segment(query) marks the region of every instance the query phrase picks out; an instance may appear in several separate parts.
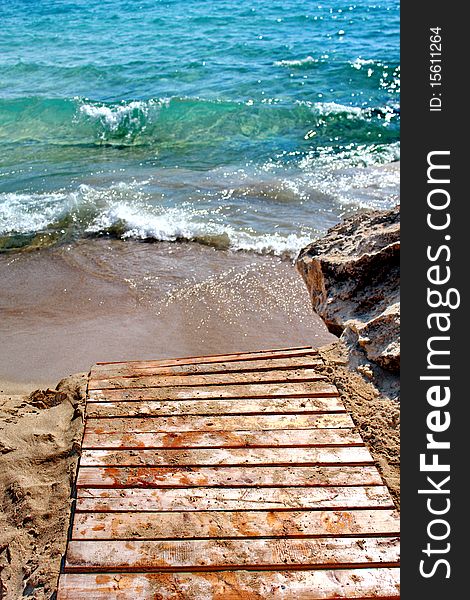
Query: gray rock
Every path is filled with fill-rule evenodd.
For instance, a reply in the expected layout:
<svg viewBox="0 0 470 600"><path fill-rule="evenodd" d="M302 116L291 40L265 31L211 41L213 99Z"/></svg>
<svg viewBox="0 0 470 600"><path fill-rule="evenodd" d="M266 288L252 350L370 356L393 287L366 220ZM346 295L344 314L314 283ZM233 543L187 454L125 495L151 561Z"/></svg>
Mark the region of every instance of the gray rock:
<svg viewBox="0 0 470 600"><path fill-rule="evenodd" d="M370 361L393 373L398 373L400 368L400 298L399 294L400 258L400 214L398 206L390 211L376 211L354 215L328 231L326 235L301 251L296 261L296 265L308 288L314 310L322 317L330 331L339 336L354 351L362 351Z"/></svg>

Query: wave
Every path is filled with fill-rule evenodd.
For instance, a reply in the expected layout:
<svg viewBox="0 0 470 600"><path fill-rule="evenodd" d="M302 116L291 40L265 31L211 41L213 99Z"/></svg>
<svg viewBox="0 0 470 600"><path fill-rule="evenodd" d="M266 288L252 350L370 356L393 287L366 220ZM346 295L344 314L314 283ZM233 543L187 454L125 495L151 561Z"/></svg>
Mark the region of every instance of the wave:
<svg viewBox="0 0 470 600"><path fill-rule="evenodd" d="M109 236L127 240L179 242L191 241L222 249L242 250L292 257L313 238L336 222L336 218L346 210L361 208L386 208L397 201L399 172L395 165L382 167L381 163L399 159L399 143L346 148L341 154L329 147L307 153L286 153L261 164L222 166L202 171L185 168L175 169L148 167L136 175L122 174L116 182L116 171L95 174L84 184L68 183L49 192L0 192L0 251L68 243L86 237Z"/></svg>
<svg viewBox="0 0 470 600"><path fill-rule="evenodd" d="M284 235L275 233L263 234L238 230L230 224L207 221L200 219L189 211L175 208L166 210L160 214L156 214L152 211L145 212L127 204L119 203L109 207L107 211L102 214L87 228L87 232L96 234L109 233L118 233L121 239L130 239L158 241L190 241L212 246L219 249L226 249L250 251L262 254L271 254L281 256L294 256L305 245L310 242L312 237L294 234Z"/></svg>
<svg viewBox="0 0 470 600"><path fill-rule="evenodd" d="M317 59L309 55L309 56L301 59L283 60L277 61L273 64L276 66L299 68L309 68L314 65L320 62L320 59Z"/></svg>
<svg viewBox="0 0 470 600"><path fill-rule="evenodd" d="M350 65L357 70L361 70L363 66L373 66L371 65L378 67L383 66L385 65L381 62L373 59L364 59L359 57L354 60L355 61L350 61Z"/></svg>
<svg viewBox="0 0 470 600"><path fill-rule="evenodd" d="M313 111L318 113L319 115L324 116L344 115L350 118L356 117L359 118L364 117L368 114L367 109L363 109L355 106L347 106L334 102L318 102L314 103L307 101L299 101L297 104L307 106Z"/></svg>
<svg viewBox="0 0 470 600"><path fill-rule="evenodd" d="M211 145L240 140L267 140L273 137L285 136L291 139L294 132L299 132L303 137L306 132L316 130L319 136L329 137L337 135L351 136L352 124L356 127L353 136L363 135L366 140L377 127L377 133L383 133L383 123L374 110L332 103L310 102L282 103L256 102L212 101L195 98L161 98L112 102L101 102L80 98L67 99L34 97L0 99L0 143L42 143L60 145L92 145L168 147L172 149L193 144L202 145Z"/></svg>
<svg viewBox="0 0 470 600"><path fill-rule="evenodd" d="M150 205L130 184L119 183L109 188L102 189L83 184L74 192L64 192L26 194L8 193L0 195L0 250L43 247L70 242L82 237L92 237L106 235L126 240L179 242L183 241L199 243L221 249L250 251L258 253L292 257L311 240L311 235L297 234L262 233L236 227L228 222L208 218L204 211L199 211L189 207L181 208Z"/></svg>

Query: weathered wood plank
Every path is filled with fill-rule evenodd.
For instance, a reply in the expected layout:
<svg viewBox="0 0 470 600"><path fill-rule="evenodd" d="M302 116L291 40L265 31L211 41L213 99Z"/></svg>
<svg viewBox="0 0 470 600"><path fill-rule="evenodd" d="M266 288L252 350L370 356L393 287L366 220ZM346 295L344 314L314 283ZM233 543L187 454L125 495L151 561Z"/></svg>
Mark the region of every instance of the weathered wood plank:
<svg viewBox="0 0 470 600"><path fill-rule="evenodd" d="M192 431L180 433L143 433L127 432L100 434L90 433L86 427L82 445L82 448L89 449L95 448L108 449L114 448L129 449L145 448L149 449L166 448L197 448L278 447L320 447L362 445L362 439L358 433L349 429L301 429L258 431L222 431L208 432Z"/></svg>
<svg viewBox="0 0 470 600"><path fill-rule="evenodd" d="M392 510L319 511L226 511L151 513L147 512L89 513L76 513L73 525L72 539L178 539L266 537L311 537L365 535L398 536L400 521L398 513Z"/></svg>
<svg viewBox="0 0 470 600"><path fill-rule="evenodd" d="M223 414L227 415L246 414L290 414L338 412L345 412L344 406L338 396L328 398L267 398L251 399L209 400L138 401L130 402L123 401L115 402L107 402L103 401L87 403L87 417L142 416L201 415Z"/></svg>
<svg viewBox="0 0 470 600"><path fill-rule="evenodd" d="M278 510L331 509L346 510L358 508L380 509L385 508L395 508L387 488L383 486L358 487L286 487L257 489L253 488L204 488L134 489L83 489L78 491L76 508L78 512L88 511L97 512L138 511L152 512L159 511L222 511L245 510ZM110 486L114 483L110 474Z"/></svg>
<svg viewBox="0 0 470 600"><path fill-rule="evenodd" d="M146 449L130 450L83 450L80 462L80 467L113 467L128 466L132 467L151 466L199 466L222 465L229 466L262 465L282 466L287 465L324 465L347 464L373 464L373 460L367 447L354 446L352 447L324 448L291 448L288 452L280 448L207 449L173 449L151 450Z"/></svg>
<svg viewBox="0 0 470 600"><path fill-rule="evenodd" d="M269 539L258 538L231 540L223 539L209 540L139 541L69 541L64 571L109 571L132 570L159 571L164 569L193 570L224 569L228 567L248 569L272 568L283 569L295 566L306 568L316 566L327 567L372 566L391 566L399 564L399 547L397 538L319 538L298 540L294 539Z"/></svg>
<svg viewBox="0 0 470 600"><path fill-rule="evenodd" d="M60 579L58 599L102 598L155 597L199 599L232 598L351 598L399 598L398 545L399 518L390 495L339 396L338 390L314 369L324 361L311 347L258 352L96 365L92 370L83 450L77 481L76 509L63 574Z"/></svg>
<svg viewBox="0 0 470 600"><path fill-rule="evenodd" d="M279 383L293 381L318 381L325 380L325 377L313 369L307 368L298 369L257 371L199 374L191 375L161 375L151 376L153 375L130 377L117 377L109 379L96 379L89 382L89 390L108 389L125 389L166 387L222 385L260 383Z"/></svg>
<svg viewBox="0 0 470 600"><path fill-rule="evenodd" d="M281 358L293 356L318 355L318 350L308 346L300 346L298 347L277 349L225 354L218 354L199 356L193 356L174 358L169 358L146 360L103 362L97 362L92 369L92 373L115 368L116 366L128 364L143 367L147 366L152 368L162 366L170 366L184 364L189 364L225 362L271 358Z"/></svg>
<svg viewBox="0 0 470 600"><path fill-rule="evenodd" d="M353 486L362 485L367 486L382 485L382 481L376 468L371 466L358 467L342 465L343 466L321 467L290 466L278 467L269 466L241 467L141 467L134 468L124 467L115 468L95 467L80 468L77 480L77 488L99 487L106 488L114 487L123 488L135 487L140 488L222 487L243 486L272 487L297 486L315 487L322 486Z"/></svg>
<svg viewBox="0 0 470 600"><path fill-rule="evenodd" d="M89 397L90 401L153 400L172 400L242 398L268 398L278 396L318 397L339 396L337 389L332 385L323 381L311 381L313 382L290 383L270 383L206 386L199 387L195 386L139 388L132 388L101 390L89 390Z"/></svg>
<svg viewBox="0 0 470 600"><path fill-rule="evenodd" d="M59 583L58 600L129 600L157 598L168 600L214 600L218 599L231 600L258 600L262 598L277 600L343 600L347 599L360 600L395 600L400 598L400 568L383 568L376 568L291 571L239 571L161 573L77 574L63 574Z"/></svg>
<svg viewBox="0 0 470 600"><path fill-rule="evenodd" d="M299 356L295 355L290 357L247 359L224 362L200 363L166 366L142 366L138 363L122 363L105 371L101 370L97 372L93 371L90 379L91 389L95 389L96 381L114 378L165 375L163 376L204 374L215 373L234 372L263 371L276 369L280 370L295 369L302 367L313 368L324 364L322 359L315 355Z"/></svg>
<svg viewBox="0 0 470 600"><path fill-rule="evenodd" d="M147 432L176 433L192 431L208 432L215 431L231 431L245 429L251 430L300 429L333 428L353 428L354 424L348 413L326 413L325 414L303 415L266 415L228 416L224 415L206 416L153 417L143 418L87 418L87 431L94 434L132 432Z"/></svg>

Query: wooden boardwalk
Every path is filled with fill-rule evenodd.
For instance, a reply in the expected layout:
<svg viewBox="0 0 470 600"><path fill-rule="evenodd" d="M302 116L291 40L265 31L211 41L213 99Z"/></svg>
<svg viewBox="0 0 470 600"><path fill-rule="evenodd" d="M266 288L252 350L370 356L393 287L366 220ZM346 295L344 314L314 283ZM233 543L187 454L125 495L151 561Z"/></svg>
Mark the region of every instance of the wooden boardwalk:
<svg viewBox="0 0 470 600"><path fill-rule="evenodd" d="M77 495L69 543L59 584L58 600L122 599L185 600L281 599L286 600L399 598L399 518L388 491L336 390L320 373L321 357L309 347L251 353L135 362L96 364L90 373L83 447L76 484Z"/></svg>

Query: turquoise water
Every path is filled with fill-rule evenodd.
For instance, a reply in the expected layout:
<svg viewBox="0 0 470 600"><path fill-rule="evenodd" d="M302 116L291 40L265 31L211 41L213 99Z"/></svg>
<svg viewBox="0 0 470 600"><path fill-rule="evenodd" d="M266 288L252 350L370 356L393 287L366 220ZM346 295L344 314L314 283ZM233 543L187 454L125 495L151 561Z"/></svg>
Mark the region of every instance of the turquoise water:
<svg viewBox="0 0 470 600"><path fill-rule="evenodd" d="M0 6L0 246L5 249L60 243L82 237L107 235L152 240L194 240L220 247L293 255L301 246L357 207L388 207L398 199L398 170L382 169L381 165L399 159L399 3L395 0L368 2L285 0L163 0L74 0L2 0Z"/></svg>

